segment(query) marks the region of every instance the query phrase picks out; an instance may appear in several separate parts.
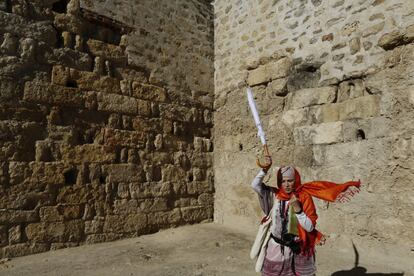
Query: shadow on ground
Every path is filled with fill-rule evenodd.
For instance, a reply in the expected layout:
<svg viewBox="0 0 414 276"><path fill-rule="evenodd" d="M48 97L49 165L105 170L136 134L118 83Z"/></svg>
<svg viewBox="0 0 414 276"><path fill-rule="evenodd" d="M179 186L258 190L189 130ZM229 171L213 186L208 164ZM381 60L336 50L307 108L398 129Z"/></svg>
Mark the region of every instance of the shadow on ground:
<svg viewBox="0 0 414 276"><path fill-rule="evenodd" d="M330 276L402 276L405 274L403 273L367 273L367 269L363 267L358 266L359 264L359 253L354 243L352 243L355 255L355 267L350 270L343 270L335 272Z"/></svg>
<svg viewBox="0 0 414 276"><path fill-rule="evenodd" d="M354 267L353 269L349 270L343 270L335 272L330 276L402 276L405 274L403 273L367 273L367 269L363 267Z"/></svg>

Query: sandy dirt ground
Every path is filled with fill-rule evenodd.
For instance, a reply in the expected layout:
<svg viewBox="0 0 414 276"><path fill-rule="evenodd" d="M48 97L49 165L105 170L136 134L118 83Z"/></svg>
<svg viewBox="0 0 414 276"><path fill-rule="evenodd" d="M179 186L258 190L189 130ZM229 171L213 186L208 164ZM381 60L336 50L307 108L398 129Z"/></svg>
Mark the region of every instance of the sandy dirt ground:
<svg viewBox="0 0 414 276"><path fill-rule="evenodd" d="M70 248L7 260L3 259L0 265L0 275L16 276L25 275L97 275L144 275L174 276L233 275L260 275L254 272L254 262L249 259L249 252L253 239L252 233L243 233L212 223L207 223L165 230L154 234L113 242ZM359 267L354 267L355 256L347 251L342 251L329 244L318 249L317 258L318 275L347 276L403 276L414 276L414 253L408 252L401 259L397 256L383 256L375 253L359 256Z"/></svg>

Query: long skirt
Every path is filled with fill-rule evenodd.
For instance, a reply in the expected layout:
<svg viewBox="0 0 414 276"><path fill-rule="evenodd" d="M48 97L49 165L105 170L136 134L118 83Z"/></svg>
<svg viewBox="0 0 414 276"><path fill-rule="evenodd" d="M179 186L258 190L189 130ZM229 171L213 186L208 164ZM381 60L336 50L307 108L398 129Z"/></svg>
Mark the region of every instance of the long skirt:
<svg viewBox="0 0 414 276"><path fill-rule="evenodd" d="M315 262L314 256L306 256L299 254L294 254L291 249L285 246L282 251L281 245L277 243L272 239L269 239L268 245L264 262L262 270L262 276L310 276L314 275L316 271Z"/></svg>

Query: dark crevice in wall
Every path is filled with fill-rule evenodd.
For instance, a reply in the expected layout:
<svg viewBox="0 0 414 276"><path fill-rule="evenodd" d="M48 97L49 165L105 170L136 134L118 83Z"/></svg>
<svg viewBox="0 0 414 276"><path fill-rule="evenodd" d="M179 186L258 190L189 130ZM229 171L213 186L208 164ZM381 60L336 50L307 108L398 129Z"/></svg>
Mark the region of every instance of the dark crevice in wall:
<svg viewBox="0 0 414 276"><path fill-rule="evenodd" d="M361 129L358 129L357 131L356 138L357 136L357 140L365 140L366 138L365 132Z"/></svg>
<svg viewBox="0 0 414 276"><path fill-rule="evenodd" d="M64 177L65 185L72 185L76 184L77 175L78 173L75 167L64 172Z"/></svg>
<svg viewBox="0 0 414 276"><path fill-rule="evenodd" d="M61 0L57 2L52 5L52 10L58 13L66 13L67 11L67 6L69 2L69 0Z"/></svg>

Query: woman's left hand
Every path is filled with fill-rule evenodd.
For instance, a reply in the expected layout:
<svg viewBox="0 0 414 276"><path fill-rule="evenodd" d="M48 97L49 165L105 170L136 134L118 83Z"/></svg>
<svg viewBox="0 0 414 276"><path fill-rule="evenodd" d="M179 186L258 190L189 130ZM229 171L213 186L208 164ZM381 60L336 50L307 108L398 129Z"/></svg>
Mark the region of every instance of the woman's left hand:
<svg viewBox="0 0 414 276"><path fill-rule="evenodd" d="M293 208L295 212L296 213L300 213L302 210L301 204L300 202L295 195L292 195L291 200L290 198L289 203Z"/></svg>

